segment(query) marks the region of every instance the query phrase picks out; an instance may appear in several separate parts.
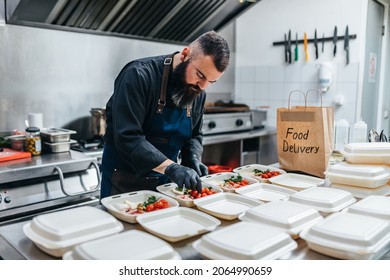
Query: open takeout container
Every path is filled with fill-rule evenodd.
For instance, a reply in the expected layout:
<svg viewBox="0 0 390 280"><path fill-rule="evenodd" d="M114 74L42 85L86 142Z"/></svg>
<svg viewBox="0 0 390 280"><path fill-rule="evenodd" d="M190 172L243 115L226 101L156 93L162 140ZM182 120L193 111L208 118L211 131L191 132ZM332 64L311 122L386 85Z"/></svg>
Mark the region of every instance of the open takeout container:
<svg viewBox="0 0 390 280"><path fill-rule="evenodd" d="M77 245L71 250L66 252L63 256L63 260L180 260L181 256L175 251L171 245L157 237L142 231L135 229L90 241Z"/></svg>
<svg viewBox="0 0 390 280"><path fill-rule="evenodd" d="M176 208L171 208L164 211L158 211L151 213L148 215L141 215L137 217L138 223L147 231L159 237L171 242L175 242L195 236L211 231L221 224L219 220L207 214L201 212L192 208L182 207L174 207Z"/></svg>
<svg viewBox="0 0 390 280"><path fill-rule="evenodd" d="M140 191L132 192L115 195L107 197L101 199L101 204L113 215L119 219L126 222L131 223L137 223L136 216L143 215L147 215L155 211L163 211L169 208L173 207L178 207L179 203L174 199L163 194L157 192L145 190ZM154 196L157 200L164 199L168 201L169 207L165 209L160 209L149 212L139 213L131 213L131 209L135 209L139 203L144 203L150 196Z"/></svg>
<svg viewBox="0 0 390 280"><path fill-rule="evenodd" d="M236 193L246 196L250 198L257 199L262 201L267 202L278 200L288 200L290 195L291 195L297 192L291 189L276 185L272 184L264 183L249 185L236 189Z"/></svg>
<svg viewBox="0 0 390 280"><path fill-rule="evenodd" d="M228 192L235 192L237 188L232 186L225 182L225 180L228 180L232 178L237 178L241 175L242 180L247 180L249 185L257 184L261 183L257 180L249 176L243 175L233 172L222 172L220 173L212 174L201 177L202 181L211 185L221 188L223 191ZM242 187L244 186L239 186Z"/></svg>
<svg viewBox="0 0 390 280"><path fill-rule="evenodd" d="M253 223L241 222L225 227L204 235L199 239L193 243L193 248L201 254L205 259L222 260L262 260L260 259L272 260L277 259L289 253L297 247L297 243L286 233L278 229L265 225Z"/></svg>
<svg viewBox="0 0 390 280"><path fill-rule="evenodd" d="M376 188L385 185L390 179L390 168L385 165L353 164L346 162L340 162L340 163L330 166L325 173L330 182L338 184L350 185L359 187L368 188Z"/></svg>
<svg viewBox="0 0 390 280"><path fill-rule="evenodd" d="M330 215L320 222L310 228L305 230L300 233L300 237L306 241L310 249L326 255L340 259L360 259L364 260L373 259L379 259L390 250L390 223L381 219L368 216L349 213L344 213L338 212Z"/></svg>
<svg viewBox="0 0 390 280"><path fill-rule="evenodd" d="M390 222L390 197L372 195L365 198L359 201L344 209L343 212L351 213L370 216L381 219L383 219Z"/></svg>
<svg viewBox="0 0 390 280"><path fill-rule="evenodd" d="M374 164L390 164L390 142L366 142L362 143L352 143L346 144L340 152L343 155L347 162L351 163Z"/></svg>
<svg viewBox="0 0 390 280"><path fill-rule="evenodd" d="M296 190L300 191L306 189L313 187L317 187L325 184L325 179L321 179L313 176L293 173L286 173L270 178L269 181L270 183L278 185Z"/></svg>
<svg viewBox="0 0 390 280"><path fill-rule="evenodd" d="M255 172L257 170L264 172L268 171L266 170L272 171L276 171L280 173L280 174L284 174L287 172L283 170L278 168L265 165L257 164L250 164L248 165L243 166L233 169L233 172L241 174L247 176L249 176L263 183L267 183L269 182L269 178L264 178L260 176L257 176ZM276 175L274 176L278 176L280 175Z"/></svg>
<svg viewBox="0 0 390 280"><path fill-rule="evenodd" d="M175 183L169 183L167 184L161 185L156 188L161 193L173 198L178 201L178 202L181 206L190 207L195 207L194 200L196 200L192 198L187 196L175 190L179 186ZM211 185L204 182L202 184L202 188L209 188L213 190L214 192L218 193L222 192L222 189L216 186ZM203 199L201 198L195 198L198 199Z"/></svg>
<svg viewBox="0 0 390 280"><path fill-rule="evenodd" d="M273 201L260 206L255 207L248 210L238 217L243 221L265 224L279 229L289 234L294 238L297 238L299 233L303 230L310 227L324 219L317 210L308 206L289 201Z"/></svg>
<svg viewBox="0 0 390 280"><path fill-rule="evenodd" d="M117 233L123 230L123 225L111 215L103 210L89 206L84 206L40 215L33 218L32 221L24 225L23 230L26 236L39 248L46 253L55 257L61 257L66 251L70 250L75 246L81 243L113 234Z"/></svg>

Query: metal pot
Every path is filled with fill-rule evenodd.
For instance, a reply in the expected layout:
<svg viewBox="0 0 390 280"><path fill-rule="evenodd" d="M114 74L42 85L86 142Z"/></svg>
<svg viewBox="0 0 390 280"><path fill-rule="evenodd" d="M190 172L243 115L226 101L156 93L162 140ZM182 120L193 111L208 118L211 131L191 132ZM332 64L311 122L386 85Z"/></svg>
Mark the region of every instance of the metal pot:
<svg viewBox="0 0 390 280"><path fill-rule="evenodd" d="M106 129L106 112L105 108L91 108L90 112L92 116L92 135L95 136L104 136Z"/></svg>

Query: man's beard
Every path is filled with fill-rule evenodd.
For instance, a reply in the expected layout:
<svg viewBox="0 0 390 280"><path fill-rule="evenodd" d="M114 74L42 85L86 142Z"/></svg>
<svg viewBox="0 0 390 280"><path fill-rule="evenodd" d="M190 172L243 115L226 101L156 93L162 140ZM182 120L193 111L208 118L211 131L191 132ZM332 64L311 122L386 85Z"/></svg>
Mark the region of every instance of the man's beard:
<svg viewBox="0 0 390 280"><path fill-rule="evenodd" d="M202 90L196 85L188 84L186 81L186 70L190 61L191 60L186 61L181 63L173 70L172 75L171 83L172 95L172 101L177 107L182 108L187 106L193 103L193 102L199 95Z"/></svg>

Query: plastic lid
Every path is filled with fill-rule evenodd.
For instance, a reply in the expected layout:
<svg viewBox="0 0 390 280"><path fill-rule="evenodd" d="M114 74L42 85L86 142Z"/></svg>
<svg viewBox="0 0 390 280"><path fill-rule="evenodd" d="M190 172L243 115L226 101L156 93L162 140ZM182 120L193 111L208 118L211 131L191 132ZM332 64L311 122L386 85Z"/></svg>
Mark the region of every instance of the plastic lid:
<svg viewBox="0 0 390 280"><path fill-rule="evenodd" d="M389 156L390 154L390 142L366 142L364 143L352 143L346 144L341 152L342 154L351 155L359 155L364 154L362 155L378 156L376 155L385 156Z"/></svg>
<svg viewBox="0 0 390 280"><path fill-rule="evenodd" d="M33 133L40 132L40 129L37 127L28 127L24 130L27 132Z"/></svg>
<svg viewBox="0 0 390 280"><path fill-rule="evenodd" d="M367 197L352 205L346 209L348 213L352 213L371 216L389 221L390 221L390 197L372 195Z"/></svg>

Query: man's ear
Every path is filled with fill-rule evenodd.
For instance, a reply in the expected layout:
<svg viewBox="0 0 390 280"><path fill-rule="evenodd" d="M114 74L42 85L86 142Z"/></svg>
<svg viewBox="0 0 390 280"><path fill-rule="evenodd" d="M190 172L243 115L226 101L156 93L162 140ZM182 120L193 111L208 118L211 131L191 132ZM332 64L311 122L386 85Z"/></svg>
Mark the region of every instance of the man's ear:
<svg viewBox="0 0 390 280"><path fill-rule="evenodd" d="M180 60L183 62L189 59L190 53L190 49L188 46L184 48L180 54Z"/></svg>

